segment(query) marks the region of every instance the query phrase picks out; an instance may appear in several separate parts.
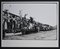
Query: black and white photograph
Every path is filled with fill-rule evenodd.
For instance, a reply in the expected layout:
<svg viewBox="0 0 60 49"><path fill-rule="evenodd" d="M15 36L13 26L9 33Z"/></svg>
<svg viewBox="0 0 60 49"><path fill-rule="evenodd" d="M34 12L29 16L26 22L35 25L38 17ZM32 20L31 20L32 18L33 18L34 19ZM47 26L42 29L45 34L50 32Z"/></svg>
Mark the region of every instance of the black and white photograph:
<svg viewBox="0 0 60 49"><path fill-rule="evenodd" d="M17 45L17 47L22 46L22 47L25 46L29 46L27 45L29 44L25 45L25 43L29 43L33 42L31 43L35 44L33 43L35 40L35 43L38 43L38 40L40 42L39 45L42 41L43 44L39 46L42 46L43 48L45 40L48 44L49 43L51 43L46 41L53 41L52 44L54 46L55 45L55 48L56 46L57 45L58 47L58 42L59 38L58 40L59 31L58 33L59 29L59 24L58 26L59 22L59 18L58 20L59 16L59 12L58 14L59 10L59 2L1 2L1 37L3 48L4 46L7 47L11 47L12 45L16 47L15 42ZM58 41L56 43L56 45L54 43L54 41ZM20 42L20 46L19 43L16 43L19 41ZM9 41L11 42L6 42ZM30 41L31 41L31 42L27 42ZM49 46L47 43L48 46L49 48ZM33 46L32 44L31 46Z"/></svg>

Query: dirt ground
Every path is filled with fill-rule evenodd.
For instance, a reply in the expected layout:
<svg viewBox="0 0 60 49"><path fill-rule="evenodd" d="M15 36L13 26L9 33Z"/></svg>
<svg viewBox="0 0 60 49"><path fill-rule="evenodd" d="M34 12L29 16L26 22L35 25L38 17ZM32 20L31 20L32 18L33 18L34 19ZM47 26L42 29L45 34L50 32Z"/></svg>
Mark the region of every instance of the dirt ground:
<svg viewBox="0 0 60 49"><path fill-rule="evenodd" d="M51 31L42 31L35 33L28 34L24 35L21 35L21 33L15 33L17 34L11 33L7 33L5 39L6 40L44 40L44 39L48 40L52 39L50 40L56 40L57 38L56 34L57 36L57 30L53 30Z"/></svg>

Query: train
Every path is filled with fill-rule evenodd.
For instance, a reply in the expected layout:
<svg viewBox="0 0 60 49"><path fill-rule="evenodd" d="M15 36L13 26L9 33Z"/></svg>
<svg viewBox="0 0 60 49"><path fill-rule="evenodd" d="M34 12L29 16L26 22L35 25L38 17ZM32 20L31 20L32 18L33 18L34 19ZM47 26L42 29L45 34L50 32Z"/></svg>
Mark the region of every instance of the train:
<svg viewBox="0 0 60 49"><path fill-rule="evenodd" d="M17 15L11 13L7 13L5 11L2 12L5 14L5 13L8 14L11 16L10 18L12 17L13 19L9 22L9 24L8 24L8 21L9 19L5 19L4 21L9 25L7 25L8 26L7 29L4 29L5 26L4 26L4 22L3 22L3 31L7 33L12 33L13 32L13 33L21 32L23 36L25 34L33 32L33 33L36 32L36 33L41 31L49 31L49 30L53 30L53 27L49 25L40 23L33 20L33 22L30 22L30 19L26 19L26 20L23 19L23 20L21 20L21 17L17 16ZM23 16L22 18L24 18ZM13 20L15 21L13 22ZM11 27L9 28L9 26ZM7 15L6 16L7 17ZM16 19L15 18L16 18ZM15 19L15 20L14 19ZM6 20L6 21L5 20ZM14 27L15 26L15 27Z"/></svg>

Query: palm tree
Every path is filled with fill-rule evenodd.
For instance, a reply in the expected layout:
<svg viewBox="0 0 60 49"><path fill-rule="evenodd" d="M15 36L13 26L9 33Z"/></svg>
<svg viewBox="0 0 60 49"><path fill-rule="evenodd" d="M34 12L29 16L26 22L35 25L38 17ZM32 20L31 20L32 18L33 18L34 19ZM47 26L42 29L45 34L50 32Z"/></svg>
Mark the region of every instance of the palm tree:
<svg viewBox="0 0 60 49"><path fill-rule="evenodd" d="M19 15L22 20L22 10L19 10Z"/></svg>
<svg viewBox="0 0 60 49"><path fill-rule="evenodd" d="M7 24L8 14L8 10L6 9L2 12L4 12L3 17L3 21L4 19L2 26L3 24L3 40L5 38L6 28L8 26L4 26L9 24Z"/></svg>

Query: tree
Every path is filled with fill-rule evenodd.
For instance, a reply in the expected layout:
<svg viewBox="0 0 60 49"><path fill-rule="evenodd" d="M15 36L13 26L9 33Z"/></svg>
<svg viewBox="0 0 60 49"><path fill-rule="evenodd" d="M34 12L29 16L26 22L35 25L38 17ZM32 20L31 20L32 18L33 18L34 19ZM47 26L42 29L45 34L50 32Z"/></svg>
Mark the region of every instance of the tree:
<svg viewBox="0 0 60 49"><path fill-rule="evenodd" d="M3 24L3 40L5 38L6 28L4 28L8 26L4 26L7 24L4 24L8 22L7 21L8 17L7 19L8 15L8 10L6 10L8 9L4 10L3 19L4 20L2 26Z"/></svg>
<svg viewBox="0 0 60 49"><path fill-rule="evenodd" d="M19 15L21 19L22 17L22 10L19 10Z"/></svg>

